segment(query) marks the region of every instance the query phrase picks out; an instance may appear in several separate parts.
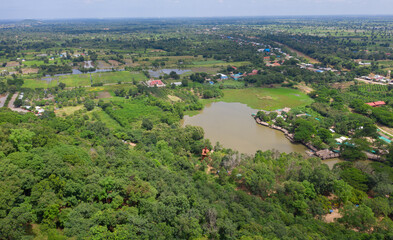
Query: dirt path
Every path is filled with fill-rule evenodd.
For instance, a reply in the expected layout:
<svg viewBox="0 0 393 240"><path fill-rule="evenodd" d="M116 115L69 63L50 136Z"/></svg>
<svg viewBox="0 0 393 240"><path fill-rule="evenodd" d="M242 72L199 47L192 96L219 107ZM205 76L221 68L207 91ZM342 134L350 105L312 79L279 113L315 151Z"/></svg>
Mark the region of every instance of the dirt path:
<svg viewBox="0 0 393 240"><path fill-rule="evenodd" d="M307 94L315 90L313 89L312 88L305 85L305 83L301 82L303 83L301 83L297 85L298 89Z"/></svg>
<svg viewBox="0 0 393 240"><path fill-rule="evenodd" d="M14 102L16 99L18 95L18 92L14 93L14 94L9 102L8 107L9 108L11 108L11 110L14 106Z"/></svg>
<svg viewBox="0 0 393 240"><path fill-rule="evenodd" d="M383 126L379 124L377 124L377 128L382 132L388 135L393 135L393 129L385 126Z"/></svg>
<svg viewBox="0 0 393 240"><path fill-rule="evenodd" d="M8 94L2 94L4 95L0 95L0 108L3 107L8 96Z"/></svg>
<svg viewBox="0 0 393 240"><path fill-rule="evenodd" d="M335 222L337 218L338 219L342 217L342 216L338 211L338 209L335 209L333 213L330 213L324 216L323 218L325 222L330 223Z"/></svg>
<svg viewBox="0 0 393 240"><path fill-rule="evenodd" d="M21 112L25 113L29 111L20 108L16 108L14 107L14 103L19 94L17 91L12 97L8 105L8 109L9 108L14 111Z"/></svg>
<svg viewBox="0 0 393 240"><path fill-rule="evenodd" d="M375 82L359 78L355 78L355 80L356 80L370 84L383 85L389 85L387 83Z"/></svg>

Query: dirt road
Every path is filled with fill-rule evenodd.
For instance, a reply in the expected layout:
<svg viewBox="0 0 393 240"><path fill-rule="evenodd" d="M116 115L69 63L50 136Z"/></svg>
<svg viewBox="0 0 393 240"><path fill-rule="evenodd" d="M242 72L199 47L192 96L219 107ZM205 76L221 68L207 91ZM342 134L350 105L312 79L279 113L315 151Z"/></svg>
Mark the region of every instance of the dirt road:
<svg viewBox="0 0 393 240"><path fill-rule="evenodd" d="M356 80L370 84L385 85L389 85L387 83L377 82L367 80L360 78L355 78L355 80Z"/></svg>
<svg viewBox="0 0 393 240"><path fill-rule="evenodd" d="M3 107L8 96L8 94L2 94L4 95L0 95L0 108Z"/></svg>
<svg viewBox="0 0 393 240"><path fill-rule="evenodd" d="M8 109L9 108L14 111L21 112L25 113L29 111L26 110L21 108L16 108L14 107L14 103L19 94L18 93L17 91L12 97L8 105Z"/></svg>

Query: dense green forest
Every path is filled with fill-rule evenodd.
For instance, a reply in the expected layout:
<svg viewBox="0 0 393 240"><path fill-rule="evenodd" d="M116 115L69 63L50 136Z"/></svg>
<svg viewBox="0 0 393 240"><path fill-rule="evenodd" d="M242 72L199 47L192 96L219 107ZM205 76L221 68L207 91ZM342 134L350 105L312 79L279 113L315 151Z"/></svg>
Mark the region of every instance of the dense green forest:
<svg viewBox="0 0 393 240"><path fill-rule="evenodd" d="M79 239L120 239L124 238L195 239L199 238L228 239L251 239L266 238L288 239L309 237L316 238L350 238L391 237L393 222L386 216L381 223L377 218L391 214L390 201L383 196L390 193L393 187L385 174L392 176L393 169L375 165L375 171L361 170L349 164L343 164L331 171L318 158L305 159L299 155L270 152L258 152L254 157L242 156L232 151L216 147L210 163L219 173L206 171L206 162L200 162L199 154L202 148L210 145L203 137L203 129L196 127L179 128L176 124L157 123L150 129L146 127L139 128L140 137L137 146L133 149L123 142L100 121L91 119L81 111L64 119L48 114L39 118L31 114L22 115L3 109L1 113L1 213L0 235L6 239L19 239L38 223L40 230L49 236L58 239L75 236ZM344 205L344 210L342 223L325 223L319 219L327 213L332 204ZM125 139L134 137L137 132L124 129ZM364 192L373 189L375 199L368 199ZM344 224L361 231L355 232L346 228ZM375 228L371 236L363 232L368 232L371 227ZM359 208L353 208L354 204L360 204ZM333 192L335 197L327 198Z"/></svg>

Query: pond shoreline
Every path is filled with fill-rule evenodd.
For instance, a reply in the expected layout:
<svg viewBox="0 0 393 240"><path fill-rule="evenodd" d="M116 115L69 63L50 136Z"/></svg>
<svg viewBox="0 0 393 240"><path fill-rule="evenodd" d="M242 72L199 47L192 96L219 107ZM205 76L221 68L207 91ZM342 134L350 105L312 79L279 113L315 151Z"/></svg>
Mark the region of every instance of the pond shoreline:
<svg viewBox="0 0 393 240"><path fill-rule="evenodd" d="M340 153L338 153L334 152L328 149L319 150L314 146L310 143L306 143L302 142L300 143L310 149L312 154L308 154L311 156L315 156L320 158L323 160L325 160L342 157ZM253 116L257 124L276 130L283 132L285 136L291 143L295 143L296 142L294 139L294 134L290 134L288 130L273 124L271 126L269 123L261 121L260 119L255 116ZM368 160L376 161L380 162L384 162L384 160L378 155L366 152L364 152L366 155Z"/></svg>

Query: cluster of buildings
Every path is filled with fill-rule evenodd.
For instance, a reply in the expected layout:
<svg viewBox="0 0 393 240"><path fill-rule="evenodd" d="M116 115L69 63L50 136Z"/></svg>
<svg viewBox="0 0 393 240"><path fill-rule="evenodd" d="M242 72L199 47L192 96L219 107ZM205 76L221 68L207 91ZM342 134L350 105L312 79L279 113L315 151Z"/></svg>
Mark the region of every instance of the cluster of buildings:
<svg viewBox="0 0 393 240"><path fill-rule="evenodd" d="M235 73L237 74L232 73L231 72L230 77L237 81L238 80L243 77L249 76L253 76L258 74L259 71L255 69L253 70L251 71L253 72L247 73L248 72L242 73ZM226 80L230 78L226 75L221 73L217 73L218 76L220 76L220 80ZM231 67L236 70L238 69L235 67Z"/></svg>
<svg viewBox="0 0 393 240"><path fill-rule="evenodd" d="M163 80L157 80L151 79L143 83L148 87L166 87L166 84L161 81ZM182 84L182 82L174 82L170 83L170 85L181 86Z"/></svg>
<svg viewBox="0 0 393 240"><path fill-rule="evenodd" d="M319 73L322 73L326 71L337 72L338 72L338 70L328 67L317 67L313 65L315 64L301 63L299 64L300 68L305 69Z"/></svg>
<svg viewBox="0 0 393 240"><path fill-rule="evenodd" d="M362 79L375 82L386 83L393 84L392 80L390 79L391 75L390 77L391 73L389 69L388 75L386 77L381 75L377 75L371 74L367 76L361 76L361 80Z"/></svg>

